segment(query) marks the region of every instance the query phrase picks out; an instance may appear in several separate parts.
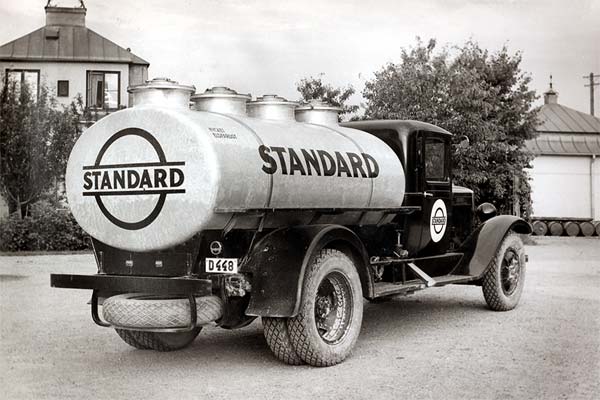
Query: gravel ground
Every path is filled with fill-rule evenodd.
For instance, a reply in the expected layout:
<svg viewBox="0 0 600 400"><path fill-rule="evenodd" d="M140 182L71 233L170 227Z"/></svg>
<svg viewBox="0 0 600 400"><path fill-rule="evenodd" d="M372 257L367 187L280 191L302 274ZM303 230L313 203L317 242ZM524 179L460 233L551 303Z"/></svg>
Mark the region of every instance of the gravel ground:
<svg viewBox="0 0 600 400"><path fill-rule="evenodd" d="M465 286L436 288L380 304L366 303L362 333L352 356L340 365L324 369L286 366L272 357L262 336L262 326L258 321L243 329L228 331L213 327L205 328L192 346L182 351L167 353L135 350L124 343L111 330L94 326L89 315L89 291L54 289L49 287L49 273L95 273L92 255L0 256L0 399L76 399L255 398L292 399L319 396L326 399L377 399L408 398L597 399L600 392L600 240L596 238L540 238L536 246L527 246L529 260L525 290L518 308L510 312L500 313L487 310L480 288Z"/></svg>

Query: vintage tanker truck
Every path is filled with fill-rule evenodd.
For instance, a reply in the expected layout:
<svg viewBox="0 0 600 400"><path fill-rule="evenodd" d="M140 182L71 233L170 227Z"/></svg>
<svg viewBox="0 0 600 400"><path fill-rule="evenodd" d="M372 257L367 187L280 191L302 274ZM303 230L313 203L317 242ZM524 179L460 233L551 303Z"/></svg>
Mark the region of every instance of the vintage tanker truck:
<svg viewBox="0 0 600 400"><path fill-rule="evenodd" d="M255 99L220 86L190 97L196 89L165 79L156 79L130 89L135 106L107 116L88 129L76 143L68 163L66 182L69 204L78 223L91 237L98 271L96 275L51 275L51 286L92 290L91 313L96 324L113 328L126 343L139 349L174 350L190 345L205 324L214 323L225 329L242 328L261 316L266 340L274 355L284 363L329 366L345 360L359 337L364 299L373 300L451 284L481 285L488 307L499 312L516 307L523 289L526 259L520 235L532 233L528 223L514 216L497 216L494 206L486 202L475 209L472 190L452 184L451 133L430 124L414 121L362 121L338 125L338 109L322 103L297 104L271 94Z"/></svg>

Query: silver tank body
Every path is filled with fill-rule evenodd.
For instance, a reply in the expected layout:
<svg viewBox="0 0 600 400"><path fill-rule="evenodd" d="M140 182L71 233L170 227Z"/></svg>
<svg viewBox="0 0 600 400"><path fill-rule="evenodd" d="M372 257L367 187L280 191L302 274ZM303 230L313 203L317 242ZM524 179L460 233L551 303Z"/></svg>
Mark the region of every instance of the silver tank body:
<svg viewBox="0 0 600 400"><path fill-rule="evenodd" d="M264 227L289 223L310 223L310 213L316 209L348 210L339 214L326 215L319 222L347 224L366 224L380 222L381 212L376 209L400 207L404 196L405 178L401 163L390 148L379 139L362 131L336 126L322 126L291 121L277 121L191 110L183 107L160 107L153 104L146 104L116 112L104 118L85 131L72 150L66 174L66 185L69 203L75 217L85 231L102 242L118 248L133 251L159 250L184 242L198 232L210 229L255 229L262 223L257 210L268 210L272 214L278 210L297 211L292 221L269 219ZM328 177L313 168L310 174L302 151L320 150L334 157L338 154L350 165L348 154L367 154L377 161L378 173L373 177L365 176L357 168L352 176L336 167L336 172ZM290 148L299 156L301 165L291 172ZM277 165L277 170L271 173L265 154L270 155ZM285 175L276 148L286 149L281 154L288 170ZM135 175L142 184L135 184ZM363 165L366 176L367 166Z"/></svg>

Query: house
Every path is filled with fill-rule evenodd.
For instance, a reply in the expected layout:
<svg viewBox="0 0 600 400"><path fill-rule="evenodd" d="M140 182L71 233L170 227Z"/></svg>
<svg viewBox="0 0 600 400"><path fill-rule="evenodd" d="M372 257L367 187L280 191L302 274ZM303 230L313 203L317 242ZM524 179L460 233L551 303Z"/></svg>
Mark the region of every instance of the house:
<svg viewBox="0 0 600 400"><path fill-rule="evenodd" d="M558 94L551 86L544 94L544 103L540 111L540 123L536 129L537 137L527 142L527 146L536 156L532 163L533 167L530 173L532 191L533 221L543 221L550 228L552 223L562 222L563 227L569 227L568 222L589 225L587 221L600 221L600 119L588 114L574 110L558 103ZM560 234L562 228L555 224L556 230L553 234ZM571 224L572 232L577 234L577 228Z"/></svg>
<svg viewBox="0 0 600 400"><path fill-rule="evenodd" d="M0 46L0 88L9 82L15 82L17 86L26 81L34 91L39 93L41 85L45 85L56 98L59 104L68 105L80 94L85 106L94 120L108 113L132 105L126 87L144 83L147 79L149 63L143 59L90 29L86 25L86 14L87 10L82 1L79 7L64 7L52 6L49 1L45 8L46 22L44 26L24 36ZM8 216L8 207L5 200L0 195L0 218ZM81 121L85 124L90 124L94 121Z"/></svg>
<svg viewBox="0 0 600 400"><path fill-rule="evenodd" d="M105 113L131 105L126 87L143 83L147 78L148 62L90 29L86 25L86 9L83 3L78 7L65 7L51 6L49 1L45 8L46 16L46 25L24 36L0 46L0 74L4 75L3 83L12 81L29 83L35 90L39 91L40 85L44 83L61 104L67 105L80 93L87 108Z"/></svg>

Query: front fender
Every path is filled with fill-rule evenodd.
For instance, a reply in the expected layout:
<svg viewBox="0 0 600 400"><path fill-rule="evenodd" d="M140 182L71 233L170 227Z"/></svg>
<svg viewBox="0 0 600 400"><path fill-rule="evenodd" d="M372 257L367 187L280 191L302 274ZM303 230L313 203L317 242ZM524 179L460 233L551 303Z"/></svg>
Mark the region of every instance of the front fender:
<svg viewBox="0 0 600 400"><path fill-rule="evenodd" d="M495 255L502 241L508 232L512 230L517 233L524 234L531 234L532 230L531 225L524 220L518 217L509 215L501 215L492 218L483 223L469 238L467 238L461 247L461 251L465 253L461 266L461 274L470 275L474 277L481 278L486 271L492 259Z"/></svg>
<svg viewBox="0 0 600 400"><path fill-rule="evenodd" d="M347 252L354 260L363 284L363 291L367 297L372 293L373 284L367 271L368 262L364 246L356 234L347 228L337 225L308 225L279 229L270 233L260 240L252 250L247 261L243 267L243 272L252 272L252 293L246 314L251 316L290 317L297 315L302 293L302 286L306 269L315 255L322 249L328 247L338 248Z"/></svg>

